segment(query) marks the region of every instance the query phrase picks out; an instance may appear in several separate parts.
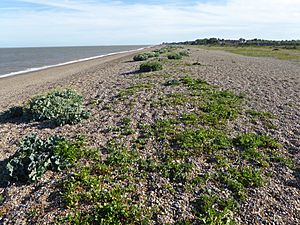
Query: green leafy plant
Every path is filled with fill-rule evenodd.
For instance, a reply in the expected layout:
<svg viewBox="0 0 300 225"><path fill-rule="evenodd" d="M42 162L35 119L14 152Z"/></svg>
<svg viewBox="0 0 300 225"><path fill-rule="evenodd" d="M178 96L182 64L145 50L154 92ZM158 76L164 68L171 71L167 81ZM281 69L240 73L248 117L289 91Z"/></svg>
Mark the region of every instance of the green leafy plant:
<svg viewBox="0 0 300 225"><path fill-rule="evenodd" d="M1 193L0 196L0 206L5 202L5 198Z"/></svg>
<svg viewBox="0 0 300 225"><path fill-rule="evenodd" d="M163 69L161 68L163 68L161 63L153 61L154 62L147 62L140 65L140 70L141 72L145 72L158 71Z"/></svg>
<svg viewBox="0 0 300 225"><path fill-rule="evenodd" d="M253 149L262 148L268 148L273 149L280 148L281 146L277 141L270 137L265 135L261 135L253 133L246 133L239 135L235 140L235 144L243 148L244 149L255 148Z"/></svg>
<svg viewBox="0 0 300 225"><path fill-rule="evenodd" d="M65 138L57 136L52 136L45 140L40 138L36 134L32 134L23 138L23 140L19 143L19 147L14 155L10 157L6 167L10 177L14 180L27 181L35 181L39 179L47 170L61 170L69 166L74 164L78 159L78 157L81 153L81 149L83 146L83 141L79 140L74 142L68 141Z"/></svg>
<svg viewBox="0 0 300 225"><path fill-rule="evenodd" d="M194 203L194 212L197 218L197 221L201 223L199 224L221 225L231 225L235 224L234 216L234 212L236 208L236 202L232 199L223 199L219 197L215 194L211 193L211 191L205 191Z"/></svg>
<svg viewBox="0 0 300 225"><path fill-rule="evenodd" d="M275 118L274 114L273 114L270 112L261 112L254 110L247 110L246 113L255 118L265 119L263 120L271 119Z"/></svg>
<svg viewBox="0 0 300 225"><path fill-rule="evenodd" d="M203 110L206 114L205 116L204 114L204 120L205 122L214 124L221 123L227 120L231 120L235 119L238 115L240 111L240 107L242 100L242 96L237 95L230 91L226 90L224 91L215 91L206 95L207 96L207 100L204 105Z"/></svg>
<svg viewBox="0 0 300 225"><path fill-rule="evenodd" d="M170 59L173 60L178 60L182 59L182 55L178 53L171 53L167 56L169 60Z"/></svg>
<svg viewBox="0 0 300 225"><path fill-rule="evenodd" d="M52 120L55 124L60 125L69 124L73 124L77 123L81 121L81 119L85 119L89 117L90 113L86 111L83 105L83 97L74 90L68 89L64 90L55 90L44 95L40 95L33 98L29 101L25 108L26 114L32 119L37 121L48 120Z"/></svg>
<svg viewBox="0 0 300 225"><path fill-rule="evenodd" d="M189 56L191 54L187 51L180 51L178 54L182 56Z"/></svg>
<svg viewBox="0 0 300 225"><path fill-rule="evenodd" d="M211 91L215 88L211 85L207 83L209 82L199 79L195 79L189 76L185 76L179 80L185 85L189 87L190 89L195 90L203 90L212 92Z"/></svg>
<svg viewBox="0 0 300 225"><path fill-rule="evenodd" d="M186 149L190 151L197 152L202 152L209 153L222 149L227 149L231 147L232 143L231 139L221 132L216 130L208 129L200 129L196 130L192 129L189 129L177 134L174 139L173 142L178 146L183 149Z"/></svg>
<svg viewBox="0 0 300 225"><path fill-rule="evenodd" d="M138 224L146 222L139 218L140 214L138 208L134 206L129 206L123 203L118 200L113 200L113 201L106 203L102 205L100 204L89 212L85 213L79 213L70 216L63 221L73 224L96 224L111 225L134 224Z"/></svg>
<svg viewBox="0 0 300 225"><path fill-rule="evenodd" d="M246 199L247 193L247 189L245 188L255 187L259 187L263 186L264 182L264 179L263 179L261 170L258 170L254 168L248 167L242 167L240 168L230 168L224 173L220 173L219 177L221 181L222 182L227 185L228 188L232 191L233 191L236 196L242 200Z"/></svg>
<svg viewBox="0 0 300 225"><path fill-rule="evenodd" d="M139 157L136 151L128 148L115 140L110 140L105 149L107 156L104 160L99 159L92 162L88 165L80 168L73 174L65 179L62 184L62 189L61 193L66 203L68 208L73 209L73 213L62 219L61 223L82 224L147 224L147 220L149 212L145 211L140 203L133 200L132 196L136 194L136 174L141 172L136 170ZM88 207L88 210L77 210L79 205Z"/></svg>
<svg viewBox="0 0 300 225"><path fill-rule="evenodd" d="M151 89L153 86L152 84L148 83L137 83L137 84L130 86L125 89L121 90L117 96L119 98L124 99L128 97L129 96L131 96L140 91L147 90Z"/></svg>
<svg viewBox="0 0 300 225"><path fill-rule="evenodd" d="M181 84L181 81L180 80L172 79L174 80L170 80L164 83L164 86L177 86Z"/></svg>
<svg viewBox="0 0 300 225"><path fill-rule="evenodd" d="M140 54L134 56L133 60L136 61L144 61L150 58L157 57L159 56L159 53L157 52L148 52L144 53L140 53Z"/></svg>
<svg viewBox="0 0 300 225"><path fill-rule="evenodd" d="M173 182L178 182L176 183L182 182L180 183L185 183L187 178L188 178L188 172L190 172L193 166L191 163L181 163L173 162L169 161L169 162L162 163L158 168L158 169L163 175L167 177Z"/></svg>

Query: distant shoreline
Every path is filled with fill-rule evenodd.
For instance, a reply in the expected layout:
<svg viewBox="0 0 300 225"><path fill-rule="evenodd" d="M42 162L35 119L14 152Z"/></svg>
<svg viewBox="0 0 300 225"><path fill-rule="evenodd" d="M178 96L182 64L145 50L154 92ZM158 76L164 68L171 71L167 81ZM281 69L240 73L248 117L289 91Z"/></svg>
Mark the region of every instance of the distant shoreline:
<svg viewBox="0 0 300 225"><path fill-rule="evenodd" d="M51 65L47 65L39 67L34 68L30 68L23 70L9 73L5 74L0 74L0 80L3 78L19 75L26 74L33 72L41 71L43 70L61 66L68 65L81 62L85 62L91 60L97 59L105 57L119 54L128 53L144 50L148 48L154 47L152 46L146 46L148 47L144 47L136 49L123 51L109 53L96 56L89 57L80 59L74 60L69 61Z"/></svg>

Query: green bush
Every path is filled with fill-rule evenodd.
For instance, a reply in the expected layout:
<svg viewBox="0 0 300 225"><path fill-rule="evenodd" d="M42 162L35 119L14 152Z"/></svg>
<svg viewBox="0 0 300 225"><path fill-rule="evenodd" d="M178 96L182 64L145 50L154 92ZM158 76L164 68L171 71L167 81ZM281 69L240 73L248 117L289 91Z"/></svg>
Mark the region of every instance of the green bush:
<svg viewBox="0 0 300 225"><path fill-rule="evenodd" d="M167 52L167 49L166 48L162 48L160 49L154 50L154 52L159 54L163 54Z"/></svg>
<svg viewBox="0 0 300 225"><path fill-rule="evenodd" d="M149 58L147 54L143 53L140 54L136 55L135 55L133 59L135 61L144 61L148 59Z"/></svg>
<svg viewBox="0 0 300 225"><path fill-rule="evenodd" d="M177 53L172 53L168 55L168 57L167 55L168 59L171 59L174 60L172 59L177 60L182 59L182 55L181 55Z"/></svg>
<svg viewBox="0 0 300 225"><path fill-rule="evenodd" d="M147 62L140 65L140 71L142 72L146 72L157 71L162 70L162 64L158 62Z"/></svg>
<svg viewBox="0 0 300 225"><path fill-rule="evenodd" d="M160 54L156 52L151 52L147 53L149 58L158 57Z"/></svg>
<svg viewBox="0 0 300 225"><path fill-rule="evenodd" d="M145 52L147 53L142 53L134 56L133 60L136 61L144 61L150 58L157 57L159 56L159 53L153 52Z"/></svg>
<svg viewBox="0 0 300 225"><path fill-rule="evenodd" d="M52 136L47 139L40 139L36 134L32 134L27 136L20 142L17 150L15 154L9 158L8 162L6 167L8 174L12 180L27 181L35 181L39 179L47 170L54 170L59 171L69 166L74 164L77 160L81 153L81 149L84 143L81 139L73 142L69 141L62 137L56 136Z"/></svg>
<svg viewBox="0 0 300 225"><path fill-rule="evenodd" d="M191 54L187 51L182 51L178 53L180 54L178 55L185 56L189 56Z"/></svg>
<svg viewBox="0 0 300 225"><path fill-rule="evenodd" d="M36 121L49 120L53 121L56 125L72 124L79 123L81 119L85 119L89 117L89 112L86 111L83 105L83 97L74 90L68 89L64 90L56 90L46 94L37 96L31 99L25 107L25 111L29 118Z"/></svg>

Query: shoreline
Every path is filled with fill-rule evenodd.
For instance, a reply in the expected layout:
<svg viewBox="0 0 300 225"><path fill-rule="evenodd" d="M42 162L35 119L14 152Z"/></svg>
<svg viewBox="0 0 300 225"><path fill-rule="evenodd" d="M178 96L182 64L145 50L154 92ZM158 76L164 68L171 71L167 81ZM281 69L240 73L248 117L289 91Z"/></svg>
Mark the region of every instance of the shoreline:
<svg viewBox="0 0 300 225"><path fill-rule="evenodd" d="M0 75L0 80L3 78L19 75L26 74L38 71L47 70L45 69L53 68L61 66L68 65L81 62L85 62L91 60L102 58L108 56L116 55L119 54L128 53L145 50L150 48L154 47L153 45L145 47L131 50L124 51L114 52L106 54L84 58L69 61L51 65L47 65L39 67L28 68L24 70L18 71Z"/></svg>
<svg viewBox="0 0 300 225"><path fill-rule="evenodd" d="M118 60L120 60L125 57L125 58L129 58L136 54L156 47L155 46L151 46L142 49L130 50L125 52L117 53L111 53L108 55L82 61L70 63L68 64L55 66L50 68L46 68L41 70L24 73L0 78L0 108L5 107L12 104L17 104L22 101L22 96L27 93L34 93L48 89L52 85L63 79L79 73L83 73L95 67Z"/></svg>

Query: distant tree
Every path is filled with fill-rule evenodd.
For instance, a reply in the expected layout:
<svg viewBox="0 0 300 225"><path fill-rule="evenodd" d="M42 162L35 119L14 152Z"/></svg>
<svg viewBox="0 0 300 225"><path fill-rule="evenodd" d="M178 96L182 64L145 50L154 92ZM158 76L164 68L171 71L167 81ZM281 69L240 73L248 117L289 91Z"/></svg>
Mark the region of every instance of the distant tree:
<svg viewBox="0 0 300 225"><path fill-rule="evenodd" d="M219 40L216 38L210 38L209 40L208 38L207 44L219 44Z"/></svg>

